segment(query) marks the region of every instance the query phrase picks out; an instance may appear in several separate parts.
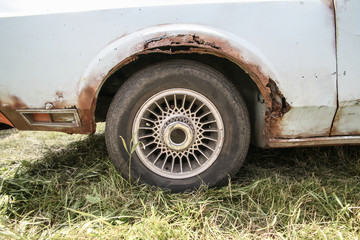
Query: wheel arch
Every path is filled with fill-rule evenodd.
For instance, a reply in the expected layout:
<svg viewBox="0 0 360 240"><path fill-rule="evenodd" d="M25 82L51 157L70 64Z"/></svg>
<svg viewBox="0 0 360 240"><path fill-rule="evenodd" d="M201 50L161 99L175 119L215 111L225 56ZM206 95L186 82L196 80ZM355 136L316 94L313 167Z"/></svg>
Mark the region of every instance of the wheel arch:
<svg viewBox="0 0 360 240"><path fill-rule="evenodd" d="M242 38L221 30L197 25L163 25L146 29L121 37L108 45L90 62L83 74L78 89L79 100L78 105L78 109L89 109L88 114L92 114L85 119L92 119L92 124L95 124L95 112L100 109L95 107L97 106L99 94L107 80L116 72L121 69L125 69L132 64L136 63L144 56L148 56L147 63L151 64L150 56L160 55L168 57L158 58L163 59L176 57L189 58L190 54L197 57L202 62L205 56L210 56L214 58L223 59L228 62L235 65L247 75L256 86L261 96L257 96L258 104L264 104L263 109L257 110L253 110L253 118L258 118L260 129L255 135L265 135L266 140L271 137L269 116L277 116L280 114L275 111L283 111L284 107L277 107L284 104L282 98L274 95L278 95L276 84L277 74L271 63L258 47ZM264 112L263 119L259 119L259 111ZM257 139L257 145L264 145L264 143L259 143ZM260 106L250 106L257 108Z"/></svg>

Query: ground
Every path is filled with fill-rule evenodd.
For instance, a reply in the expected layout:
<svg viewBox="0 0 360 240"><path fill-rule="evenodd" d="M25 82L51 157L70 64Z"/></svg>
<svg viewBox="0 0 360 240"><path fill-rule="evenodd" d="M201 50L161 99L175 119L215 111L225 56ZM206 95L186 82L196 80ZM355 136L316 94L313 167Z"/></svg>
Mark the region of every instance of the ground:
<svg viewBox="0 0 360 240"><path fill-rule="evenodd" d="M22 239L87 239L91 238L118 239L277 239L359 239L360 231L360 146L350 146L318 148L279 149L266 150L251 148L243 167L234 179L230 179L226 186L215 189L202 188L195 192L172 194L157 188L129 183L118 174L110 162L104 142L104 124L99 124L97 133L91 136L46 132L23 132L15 130L0 131L0 171L1 175L0 196L0 234L1 238Z"/></svg>

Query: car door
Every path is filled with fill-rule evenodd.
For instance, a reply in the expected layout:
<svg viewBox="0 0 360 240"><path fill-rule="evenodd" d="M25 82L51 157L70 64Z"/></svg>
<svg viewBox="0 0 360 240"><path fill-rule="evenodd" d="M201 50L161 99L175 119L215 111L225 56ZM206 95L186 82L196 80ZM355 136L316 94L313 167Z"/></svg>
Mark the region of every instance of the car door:
<svg viewBox="0 0 360 240"><path fill-rule="evenodd" d="M333 136L356 135L360 135L360 53L360 0L335 0L336 19L337 59L338 98L338 109L333 124L331 135Z"/></svg>

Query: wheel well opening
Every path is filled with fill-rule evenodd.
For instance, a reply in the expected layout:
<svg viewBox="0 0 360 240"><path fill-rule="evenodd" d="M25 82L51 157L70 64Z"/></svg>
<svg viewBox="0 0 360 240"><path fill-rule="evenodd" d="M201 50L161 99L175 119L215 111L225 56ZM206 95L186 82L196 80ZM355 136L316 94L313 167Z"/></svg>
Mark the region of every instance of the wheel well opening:
<svg viewBox="0 0 360 240"><path fill-rule="evenodd" d="M0 123L0 131L3 130L5 130L13 128L12 126L2 123Z"/></svg>
<svg viewBox="0 0 360 240"><path fill-rule="evenodd" d="M111 102L115 94L125 81L135 73L141 69L158 62L175 59L184 59L196 61L207 65L215 69L223 74L232 82L243 98L249 112L252 134L252 138L251 142L259 146L259 135L262 136L264 126L265 112L265 106L264 99L255 83L247 73L236 64L225 58L220 57L208 54L191 53L177 54L155 53L150 53L146 54L140 55L135 60L117 70L110 76L107 79L103 85L98 95L95 113L95 118L96 122L102 122L106 120L106 116Z"/></svg>

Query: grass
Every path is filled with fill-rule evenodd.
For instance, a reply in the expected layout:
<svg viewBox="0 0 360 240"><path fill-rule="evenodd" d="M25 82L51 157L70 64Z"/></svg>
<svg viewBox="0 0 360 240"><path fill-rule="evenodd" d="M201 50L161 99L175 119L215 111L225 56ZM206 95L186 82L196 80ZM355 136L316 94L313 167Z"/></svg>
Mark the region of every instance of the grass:
<svg viewBox="0 0 360 240"><path fill-rule="evenodd" d="M133 185L117 174L107 155L104 140L104 125L100 125L96 135L88 136L43 132L22 132L15 130L0 131L0 238L23 239L217 239L359 239L360 231L360 147L341 147L262 150L256 148L252 148L244 165L236 177L225 186L217 189L208 189L204 187L195 192L189 193L170 194L157 188L144 185Z"/></svg>

